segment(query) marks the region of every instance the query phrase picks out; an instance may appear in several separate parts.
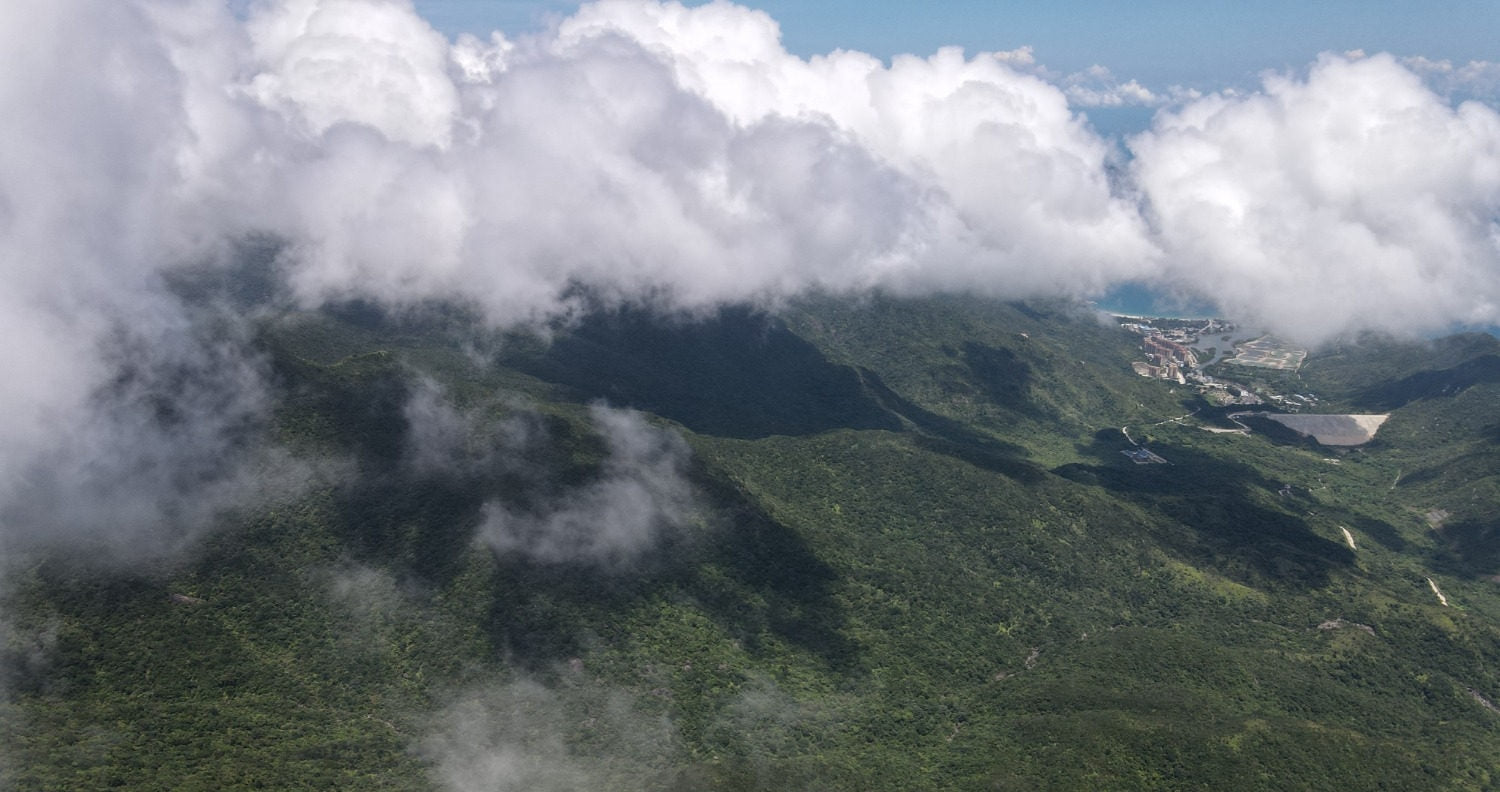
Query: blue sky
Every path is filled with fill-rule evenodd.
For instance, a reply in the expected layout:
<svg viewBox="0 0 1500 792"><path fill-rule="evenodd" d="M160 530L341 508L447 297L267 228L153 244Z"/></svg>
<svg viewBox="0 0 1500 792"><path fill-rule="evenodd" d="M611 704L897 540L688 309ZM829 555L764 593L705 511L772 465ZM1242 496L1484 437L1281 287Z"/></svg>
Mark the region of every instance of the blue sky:
<svg viewBox="0 0 1500 792"><path fill-rule="evenodd" d="M839 48L862 50L885 58L902 53L928 54L943 45L957 44L971 51L1033 47L1039 63L1066 74L1100 63L1123 79L1136 79L1155 89L1177 84L1203 90L1252 83L1263 69L1303 68L1320 52L1360 49L1454 61L1500 60L1500 3L1493 0L1412 1L1324 0L1207 0L1122 3L1109 0L1073 0L1069 2L1023 2L1019 0L949 0L917 3L874 0L752 0L741 4L767 11L780 23L786 48L802 57ZM438 29L450 35L501 29L510 34L542 26L549 15L565 15L579 4L557 0L416 0L417 9Z"/></svg>

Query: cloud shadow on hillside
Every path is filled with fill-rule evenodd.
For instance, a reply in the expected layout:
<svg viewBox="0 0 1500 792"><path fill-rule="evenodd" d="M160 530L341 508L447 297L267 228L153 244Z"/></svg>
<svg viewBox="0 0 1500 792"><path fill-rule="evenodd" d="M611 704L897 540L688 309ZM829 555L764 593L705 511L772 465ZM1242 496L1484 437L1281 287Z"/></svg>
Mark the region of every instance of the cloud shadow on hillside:
<svg viewBox="0 0 1500 792"><path fill-rule="evenodd" d="M959 421L945 417L925 409L899 395L889 387L871 370L860 367L859 374L864 384L880 405L909 422L918 434L915 443L922 448L958 459L972 465L1027 483L1035 483L1044 477L1045 471L1027 458L1027 451L1022 447L975 431Z"/></svg>
<svg viewBox="0 0 1500 792"><path fill-rule="evenodd" d="M1500 382L1500 355L1484 354L1447 368L1423 370L1397 380L1376 385L1363 390L1354 398L1354 403L1362 409L1393 410L1412 402L1431 398L1455 396L1475 385Z"/></svg>
<svg viewBox="0 0 1500 792"><path fill-rule="evenodd" d="M1076 482L1100 487L1171 519L1177 526L1163 525L1162 541L1183 556L1213 564L1226 574L1253 582L1253 577L1317 588L1328 584L1331 571L1351 565L1355 556L1346 546L1314 534L1304 519L1288 512L1263 505L1268 496L1287 500L1292 509L1306 510L1305 494L1280 494L1284 482L1267 479L1251 466L1215 457L1186 447L1152 445L1151 450L1168 460L1168 464L1135 464L1119 452L1130 447L1117 430L1102 430L1085 452L1099 460L1099 464L1067 464L1052 471Z"/></svg>
<svg viewBox="0 0 1500 792"><path fill-rule="evenodd" d="M1434 569L1445 574L1471 579L1492 576L1500 572L1500 520L1467 519L1443 524L1434 531L1439 540L1439 545L1433 554L1432 564Z"/></svg>
<svg viewBox="0 0 1500 792"><path fill-rule="evenodd" d="M989 346L970 341L963 344L962 358L969 371L970 379L991 402L1011 410L1034 415L1039 412L1032 401L1030 392L1033 378L1032 366L1008 348Z"/></svg>
<svg viewBox="0 0 1500 792"><path fill-rule="evenodd" d="M866 394L854 369L829 362L819 350L767 315L747 307L724 307L706 318L694 321L664 317L636 307L594 312L544 346L515 344L502 354L501 362L543 380L566 386L580 400L601 399L660 415L702 434L747 439L778 435L808 435L836 429L899 429L899 422Z"/></svg>
<svg viewBox="0 0 1500 792"><path fill-rule="evenodd" d="M710 508L706 535L669 538L631 569L606 572L583 564L538 562L518 557L498 557L486 629L495 652L538 671L584 651L587 640L626 641L631 636L605 632L633 607L657 597L683 598L697 606L750 653L758 652L769 636L817 656L831 668L845 670L859 665L858 646L844 635L847 617L833 594L837 573L817 556L794 530L776 521L733 487L704 470L694 472L694 485Z"/></svg>

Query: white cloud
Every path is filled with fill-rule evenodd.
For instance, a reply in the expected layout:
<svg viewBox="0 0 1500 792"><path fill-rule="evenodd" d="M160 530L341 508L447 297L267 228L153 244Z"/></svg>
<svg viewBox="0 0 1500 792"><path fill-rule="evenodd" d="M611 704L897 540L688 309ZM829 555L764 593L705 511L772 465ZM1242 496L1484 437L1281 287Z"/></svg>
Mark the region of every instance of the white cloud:
<svg viewBox="0 0 1500 792"><path fill-rule="evenodd" d="M930 57L897 56L888 67L865 53L839 51L804 61L782 50L776 25L767 15L717 1L700 7L610 0L586 6L559 28L562 42L585 41L609 31L626 35L671 62L676 79L743 127L775 116L829 125L924 189L923 200L935 202L904 239L900 252L915 259L910 266L884 266L867 281L911 289L958 288L1015 296L1043 293L1089 293L1117 274L1139 275L1149 270L1153 252L1132 205L1112 195L1105 170L1110 149L1073 114L1063 93L1041 78L1014 69L1031 66L1030 50L965 56L957 47L944 49Z"/></svg>
<svg viewBox="0 0 1500 792"><path fill-rule="evenodd" d="M1074 106L1085 107L1158 106L1166 102L1167 98L1153 92L1133 79L1122 82L1106 67L1095 65L1083 71L1070 75L1062 80L1063 91Z"/></svg>
<svg viewBox="0 0 1500 792"><path fill-rule="evenodd" d="M413 471L426 475L449 475L465 473L486 466L496 449L493 444L477 442L476 438L484 436L480 421L472 413L460 410L450 403L440 385L423 376L417 380L403 408L403 416L407 425L404 460Z"/></svg>
<svg viewBox="0 0 1500 792"><path fill-rule="evenodd" d="M199 141L192 79L183 73L170 45L195 26L220 32L226 28L200 4L172 3L171 27L161 27L166 6L59 2L31 8L7 5L0 12L0 135L0 330L6 341L0 347L0 490L0 539L12 552L55 541L88 541L110 554L133 557L164 552L200 530L210 516L242 494L258 491L256 476L276 469L243 435L263 414L265 404L257 364L234 321L226 321L210 306L185 306L163 286L163 268L208 255L218 246L214 226L195 226Z"/></svg>
<svg viewBox="0 0 1500 792"><path fill-rule="evenodd" d="M297 293L308 302L358 291L391 300L456 295L485 307L498 322L521 321L565 309L559 296L582 282L608 297L668 299L689 308L729 300L772 300L813 287L842 291L882 286L900 290L965 289L1010 296L1098 292L1118 270L1149 272L1152 248L1130 203L1112 195L1105 167L1110 148L1088 131L1055 87L1003 65L1023 59L1015 52L966 58L948 49L928 59L904 58L888 69L865 54L843 52L805 62L783 51L770 17L723 2L698 7L618 2L588 6L561 24L557 38L460 40L441 69L428 50L411 44L383 88L401 95L383 103L360 99L368 85L342 78L344 67L363 73L361 37L315 89L266 92L288 67L263 52L302 51L295 34L257 32L256 65L243 90L263 101L257 124L272 131L258 156L267 167L234 177L259 197L240 222L271 228L296 242L288 266ZM369 2L328 2L317 7L324 29L367 30L356 17ZM415 105L391 118L440 119L452 135L412 133L383 114L404 102ZM301 1L252 20L252 32L311 13ZM427 35L399 36L377 26L380 40L430 41ZM425 88L445 79L457 95L457 115L447 92Z"/></svg>
<svg viewBox="0 0 1500 792"><path fill-rule="evenodd" d="M608 569L621 569L658 545L661 540L688 527L696 512L694 493L684 473L689 454L686 443L676 433L647 424L639 413L595 404L590 414L608 449L598 479L563 493L558 500L527 511L515 511L496 501L485 505L479 540L500 554L518 554L538 561L593 564Z"/></svg>
<svg viewBox="0 0 1500 792"><path fill-rule="evenodd" d="M1269 75L1261 92L1235 97L1211 96L1159 117L1152 130L1133 139L1134 171L1170 257L1170 277L1214 298L1227 310L1314 342L1359 327L1431 332L1456 321L1484 324L1500 320L1500 235L1500 115L1477 103L1449 106L1388 55L1353 60L1325 54L1304 78Z"/></svg>
<svg viewBox="0 0 1500 792"><path fill-rule="evenodd" d="M588 789L643 789L659 787L663 767L669 766L680 746L676 728L664 717L651 714L628 694L569 676L558 687L546 687L528 678L501 685L477 686L458 695L455 701L433 717L431 725L418 747L419 754L431 764L434 781L451 792L571 792Z"/></svg>
<svg viewBox="0 0 1500 792"><path fill-rule="evenodd" d="M446 72L449 55L449 43L422 21L408 3L383 0L287 0L273 5L266 4L249 21L254 58L263 66L250 82L247 89L264 105L276 107L307 125L317 135L337 123L354 122L372 126L391 140L417 145L446 145L458 107L457 90Z"/></svg>
<svg viewBox="0 0 1500 792"><path fill-rule="evenodd" d="M1420 56L1412 56L1399 59L1401 64L1426 80L1433 89L1446 96L1459 96L1493 101L1500 98L1500 62L1473 60L1463 64L1457 64L1445 59L1435 60Z"/></svg>
<svg viewBox="0 0 1500 792"><path fill-rule="evenodd" d="M1033 48L1029 46L1023 46L1014 50L993 52L989 54L997 60L1019 70L1029 68L1037 65Z"/></svg>
<svg viewBox="0 0 1500 792"><path fill-rule="evenodd" d="M160 261L183 256L188 236L207 241L227 232L271 231L292 242L286 265L298 296L308 302L357 292L391 300L457 296L477 302L503 323L566 309L559 297L580 281L616 297L663 296L689 306L739 299L771 300L809 288L971 289L1002 295L1097 292L1120 269L1137 276L1150 268L1151 246L1131 205L1113 194L1104 167L1110 155L1050 84L1004 65L1028 61L1026 51L966 58L954 49L885 66L864 54L843 52L805 62L784 52L770 17L721 2L690 9L673 4L611 3L585 7L550 40L465 39L450 47L402 3L377 0L294 0L259 4L243 28L186 0L134 0L135 27L119 26L146 56L121 74L153 74L157 90L119 117L161 163L121 150L117 159L139 163L141 178L169 180L128 230L163 236L142 246ZM151 129L137 113L153 101L168 128ZM105 182L91 190L98 195L151 194ZM58 196L90 192L80 184L40 186ZM115 210L102 207L71 214L102 219ZM93 75L76 73L55 82L86 81Z"/></svg>

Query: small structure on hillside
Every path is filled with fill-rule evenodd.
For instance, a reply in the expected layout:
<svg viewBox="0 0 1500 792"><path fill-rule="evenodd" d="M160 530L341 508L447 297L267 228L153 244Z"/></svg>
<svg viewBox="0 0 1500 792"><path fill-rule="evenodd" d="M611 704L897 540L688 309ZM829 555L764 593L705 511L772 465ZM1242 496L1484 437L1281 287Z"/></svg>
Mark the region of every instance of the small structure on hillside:
<svg viewBox="0 0 1500 792"><path fill-rule="evenodd" d="M1167 464L1167 460L1145 448L1138 447L1131 449L1125 450L1121 452L1137 464Z"/></svg>

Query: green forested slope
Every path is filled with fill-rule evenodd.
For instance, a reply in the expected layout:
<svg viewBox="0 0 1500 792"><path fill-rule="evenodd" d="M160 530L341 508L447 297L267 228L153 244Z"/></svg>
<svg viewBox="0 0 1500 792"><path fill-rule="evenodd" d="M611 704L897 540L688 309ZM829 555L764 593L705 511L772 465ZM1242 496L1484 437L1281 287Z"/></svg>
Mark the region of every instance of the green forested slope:
<svg viewBox="0 0 1500 792"><path fill-rule="evenodd" d="M1317 789L1486 789L1500 769L1500 613L1495 512L1500 421L1490 339L1449 340L1436 354L1373 342L1310 356L1302 382L1335 404L1393 411L1377 442L1353 453L1202 430L1195 396L1131 374L1131 339L1077 307L950 298L804 301L773 317L741 308L698 319L604 312L541 338L483 332L457 312L398 319L361 306L263 319L259 339L279 387L270 435L309 469L304 489L227 516L191 554L128 570L78 561L78 553L38 556L6 582L4 780L14 789ZM549 516L576 514L632 526L627 506L681 478L690 503L653 520L651 536L614 555L540 543ZM618 470L621 452L592 401L648 412L626 439L684 437L680 467L643 452L634 458L656 478ZM1132 465L1122 427L1172 464ZM519 532L493 539L497 513Z"/></svg>

